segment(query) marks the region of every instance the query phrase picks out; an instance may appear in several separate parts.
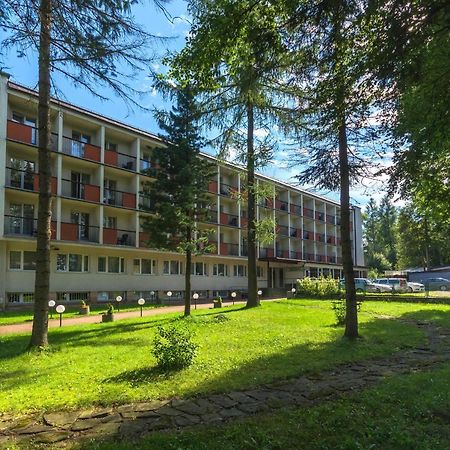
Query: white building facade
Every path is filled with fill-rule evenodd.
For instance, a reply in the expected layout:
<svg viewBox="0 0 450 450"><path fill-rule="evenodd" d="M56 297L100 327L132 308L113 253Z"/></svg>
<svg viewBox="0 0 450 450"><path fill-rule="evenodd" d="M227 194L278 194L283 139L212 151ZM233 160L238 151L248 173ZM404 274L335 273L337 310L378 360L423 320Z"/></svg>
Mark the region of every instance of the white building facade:
<svg viewBox="0 0 450 450"><path fill-rule="evenodd" d="M50 297L59 301L109 301L119 294L130 302L142 296L147 299L164 298L170 289L176 299L183 297L184 275L183 255L147 248L148 236L142 231L141 222L149 213L140 208L149 200L141 196L143 182L152 180L151 174L159 168L153 157L154 148L164 146L164 142L154 135L73 105L54 100L51 106L52 138L52 227ZM12 307L33 302L39 172L37 138L37 92L11 82L3 73L0 77L0 214L4 219L0 221L0 307ZM257 206L258 217L272 216L276 221L276 239L268 247L258 247L258 287L262 289L289 289L298 277L328 275L338 278L342 276L339 218L339 204L277 180L258 175L259 182L273 184L274 197ZM239 192L243 169L232 164L220 162L205 154L217 167L217 176L209 184L212 206L211 223L201 225L214 230L210 238L216 245L216 253L195 258L192 287L201 297L228 296L231 291L245 292L247 287L246 220L245 206L237 201L233 192ZM362 276L365 272L362 247L361 210L352 207L352 242L356 274Z"/></svg>

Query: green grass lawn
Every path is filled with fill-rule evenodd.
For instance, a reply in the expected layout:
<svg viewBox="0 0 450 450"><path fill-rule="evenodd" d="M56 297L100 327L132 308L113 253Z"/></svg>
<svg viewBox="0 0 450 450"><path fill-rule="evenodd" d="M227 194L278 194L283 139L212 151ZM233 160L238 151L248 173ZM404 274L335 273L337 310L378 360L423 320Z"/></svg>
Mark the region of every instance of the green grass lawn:
<svg viewBox="0 0 450 450"><path fill-rule="evenodd" d="M381 382L378 386L337 401L328 402L316 407L306 409L294 408L271 414L257 416L218 426L200 427L190 431L163 433L153 435L135 442L90 442L75 446L79 450L142 450L147 449L170 450L280 450L291 449L314 450L355 450L372 449L395 450L448 450L450 441L450 364L432 372L399 376Z"/></svg>
<svg viewBox="0 0 450 450"><path fill-rule="evenodd" d="M23 311L18 310L16 311L0 311L0 326L27 322L31 322L33 318L33 312L30 310ZM64 314L64 318L83 317L85 316L79 314L79 306L66 306L66 310ZM97 305L91 305L90 310L90 315L97 315L107 310L108 303ZM123 304L119 312L138 310L140 306L132 304ZM145 309L149 308L162 307L162 305L153 305L145 304ZM53 313L53 319L58 320L59 316L57 313ZM115 307L117 306L112 302Z"/></svg>
<svg viewBox="0 0 450 450"><path fill-rule="evenodd" d="M52 329L49 334L51 349L43 354L27 353L25 349L28 342L28 335L13 335L0 337L0 411L18 414L36 410L48 410L120 403L158 398L183 397L250 387L282 378L331 367L341 362L357 360L390 353L422 342L424 337L415 327L398 322L374 317L379 314L397 316L415 316L437 321L450 326L450 306L371 302L365 302L360 315L362 339L354 344L341 339L343 330L334 326L334 314L328 301L286 300L266 303L262 307L248 310L236 305L221 309L230 320L221 323L214 319L218 310L197 310L187 325L196 333L195 340L200 345L199 354L193 366L180 372L165 374L158 371L151 353L152 341L157 326L179 321L179 314L170 314L125 320L109 324L84 325Z"/></svg>

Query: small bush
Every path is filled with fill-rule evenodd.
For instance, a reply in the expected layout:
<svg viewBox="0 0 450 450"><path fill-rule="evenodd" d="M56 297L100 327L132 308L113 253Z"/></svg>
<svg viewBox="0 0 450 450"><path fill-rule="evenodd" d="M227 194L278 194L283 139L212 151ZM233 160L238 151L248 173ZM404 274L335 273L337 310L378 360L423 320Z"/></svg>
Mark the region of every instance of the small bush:
<svg viewBox="0 0 450 450"><path fill-rule="evenodd" d="M152 353L156 357L158 366L165 370L171 370L184 368L192 364L193 360L197 353L198 345L191 340L193 335L187 328L169 326L167 327L159 327L153 341L154 347Z"/></svg>
<svg viewBox="0 0 450 450"><path fill-rule="evenodd" d="M338 295L340 292L339 280L337 280L331 277L324 277L322 276L318 278L314 278L306 277L302 279L297 280L297 292L307 295L325 297Z"/></svg>
<svg viewBox="0 0 450 450"><path fill-rule="evenodd" d="M344 300L337 300L332 302L332 308L335 314L336 320L336 325L341 326L345 325L346 311L346 301ZM359 313L361 306L361 302L357 302L357 309Z"/></svg>

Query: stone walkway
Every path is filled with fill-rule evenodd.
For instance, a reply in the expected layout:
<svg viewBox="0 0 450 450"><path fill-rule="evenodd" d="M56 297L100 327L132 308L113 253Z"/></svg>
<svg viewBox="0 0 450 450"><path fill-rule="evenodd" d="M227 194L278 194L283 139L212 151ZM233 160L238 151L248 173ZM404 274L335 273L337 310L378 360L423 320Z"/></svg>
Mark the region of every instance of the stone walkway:
<svg viewBox="0 0 450 450"><path fill-rule="evenodd" d="M330 370L298 377L245 390L188 399L159 400L107 408L65 412L59 412L30 416L14 420L6 415L0 416L0 448L13 442L20 443L32 442L65 447L72 440L114 437L116 439L137 439L155 431L177 429L203 424L219 423L260 413L270 412L287 407L308 407L372 386L384 378L394 375L429 370L439 363L450 361L450 331L425 322L407 321L425 332L427 339L426 345L393 354L386 357L339 365Z"/></svg>

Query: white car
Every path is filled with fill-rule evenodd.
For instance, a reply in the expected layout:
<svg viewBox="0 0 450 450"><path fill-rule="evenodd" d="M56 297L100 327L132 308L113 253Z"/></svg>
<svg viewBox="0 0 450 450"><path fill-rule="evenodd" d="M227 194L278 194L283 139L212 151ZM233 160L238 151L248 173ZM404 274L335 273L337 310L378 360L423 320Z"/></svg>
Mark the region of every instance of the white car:
<svg viewBox="0 0 450 450"><path fill-rule="evenodd" d="M424 284L420 283L412 282L407 282L407 284L408 292L412 293L413 292L423 292L425 291L425 287Z"/></svg>

